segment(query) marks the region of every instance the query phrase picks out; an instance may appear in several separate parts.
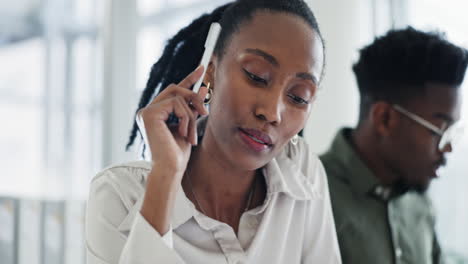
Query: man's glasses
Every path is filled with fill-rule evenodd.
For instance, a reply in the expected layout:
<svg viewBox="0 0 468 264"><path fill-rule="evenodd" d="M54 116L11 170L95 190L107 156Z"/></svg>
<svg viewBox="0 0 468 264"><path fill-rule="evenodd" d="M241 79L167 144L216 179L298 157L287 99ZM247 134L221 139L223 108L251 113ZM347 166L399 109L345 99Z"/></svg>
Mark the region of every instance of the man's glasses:
<svg viewBox="0 0 468 264"><path fill-rule="evenodd" d="M392 106L395 110L421 125L437 135L440 136L440 140L438 146L439 151L443 151L450 143L451 148L461 139L464 133L464 126L460 123L456 123L451 126L445 130L439 128L428 121L413 113L407 110L399 105L396 104Z"/></svg>

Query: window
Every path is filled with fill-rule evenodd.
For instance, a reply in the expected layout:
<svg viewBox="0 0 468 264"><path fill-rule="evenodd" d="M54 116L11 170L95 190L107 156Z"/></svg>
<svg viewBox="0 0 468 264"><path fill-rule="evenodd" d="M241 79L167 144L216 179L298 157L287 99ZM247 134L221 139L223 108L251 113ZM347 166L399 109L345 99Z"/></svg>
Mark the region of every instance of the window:
<svg viewBox="0 0 468 264"><path fill-rule="evenodd" d="M167 40L185 26L189 24L191 21L205 12L211 12L214 8L231 1L225 0L185 0L163 1L138 0L138 9L142 19L143 23L140 28L137 38L137 92L139 93L145 88L151 67L160 56Z"/></svg>
<svg viewBox="0 0 468 264"><path fill-rule="evenodd" d="M0 121L2 125L0 136L0 158L2 165L0 192L0 234L7 230L18 230L12 234L11 252L0 251L0 258L10 263L8 256L20 263L84 263L84 201L87 197L90 179L103 167L101 160L102 107L100 29L99 23L103 10L100 4L104 1L90 0L51 0L47 1L23 0L17 3L0 4L0 112ZM10 242L2 237L0 247Z"/></svg>
<svg viewBox="0 0 468 264"><path fill-rule="evenodd" d="M43 151L44 127L41 121L42 113L44 82L45 71L43 66L45 62L44 43L40 38L33 38L17 44L0 46L0 60L9 62L0 64L0 122L5 125L0 136L0 158L2 162L4 172L1 177L0 194L13 193L20 190L27 193L33 193L41 183L41 177L33 176L43 171ZM22 64L28 61L28 67Z"/></svg>
<svg viewBox="0 0 468 264"><path fill-rule="evenodd" d="M64 0L52 1L24 1L24 8L17 8L13 18L9 18L8 31L2 30L0 45L0 61L7 62L0 65L0 103L1 121L5 125L0 136L0 156L3 172L1 177L0 194L5 195L35 197L59 197L70 196L84 198L87 194L87 187L90 178L101 165L98 140L97 136L100 132L99 88L98 35L98 15L97 1L91 0L70 1Z"/></svg>

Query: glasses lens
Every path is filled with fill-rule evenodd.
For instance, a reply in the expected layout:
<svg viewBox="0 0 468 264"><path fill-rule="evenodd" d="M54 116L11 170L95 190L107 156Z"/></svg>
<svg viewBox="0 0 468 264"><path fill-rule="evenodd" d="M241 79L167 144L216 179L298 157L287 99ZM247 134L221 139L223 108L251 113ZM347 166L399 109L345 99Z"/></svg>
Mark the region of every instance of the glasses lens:
<svg viewBox="0 0 468 264"><path fill-rule="evenodd" d="M440 141L439 144L439 150L442 151L449 143L453 149L460 140L461 140L464 134L465 129L464 125L460 124L454 124L446 130L442 136Z"/></svg>

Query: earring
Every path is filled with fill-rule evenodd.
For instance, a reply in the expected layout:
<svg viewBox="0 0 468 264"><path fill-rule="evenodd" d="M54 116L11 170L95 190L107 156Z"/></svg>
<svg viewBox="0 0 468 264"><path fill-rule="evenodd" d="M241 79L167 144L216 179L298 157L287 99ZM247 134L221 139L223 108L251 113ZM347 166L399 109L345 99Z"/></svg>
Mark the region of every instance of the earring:
<svg viewBox="0 0 468 264"><path fill-rule="evenodd" d="M210 83L209 81L207 86L208 92L205 98L204 103L205 104L210 104L212 99L213 94L213 90L214 89L210 88Z"/></svg>
<svg viewBox="0 0 468 264"><path fill-rule="evenodd" d="M290 141L293 145L297 145L297 144L299 140L299 136L297 134L293 136Z"/></svg>

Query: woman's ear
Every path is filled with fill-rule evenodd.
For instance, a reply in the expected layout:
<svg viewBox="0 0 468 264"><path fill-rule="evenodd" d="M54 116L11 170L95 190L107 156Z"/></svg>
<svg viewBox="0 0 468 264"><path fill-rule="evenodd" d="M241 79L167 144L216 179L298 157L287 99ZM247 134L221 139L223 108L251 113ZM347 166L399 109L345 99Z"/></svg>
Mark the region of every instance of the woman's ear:
<svg viewBox="0 0 468 264"><path fill-rule="evenodd" d="M217 58L216 55L213 55L207 67L203 82L206 86L209 83L211 83L211 87L214 87L215 79L215 74Z"/></svg>

